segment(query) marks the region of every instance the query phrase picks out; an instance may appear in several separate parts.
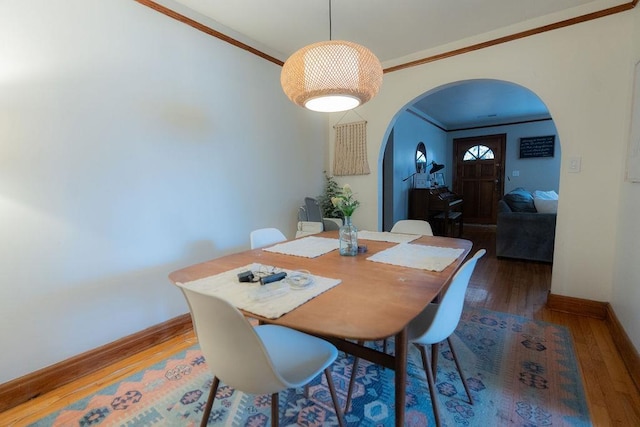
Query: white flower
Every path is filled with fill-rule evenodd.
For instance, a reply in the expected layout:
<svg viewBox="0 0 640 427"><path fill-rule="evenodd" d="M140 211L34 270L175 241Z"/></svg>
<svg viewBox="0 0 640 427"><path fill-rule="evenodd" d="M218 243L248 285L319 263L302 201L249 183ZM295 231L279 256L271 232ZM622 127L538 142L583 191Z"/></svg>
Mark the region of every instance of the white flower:
<svg viewBox="0 0 640 427"><path fill-rule="evenodd" d="M338 208L345 216L351 216L357 207L359 206L359 202L353 198L353 193L351 188L349 184L345 184L342 189L342 193L340 196L332 197L331 201L334 207Z"/></svg>

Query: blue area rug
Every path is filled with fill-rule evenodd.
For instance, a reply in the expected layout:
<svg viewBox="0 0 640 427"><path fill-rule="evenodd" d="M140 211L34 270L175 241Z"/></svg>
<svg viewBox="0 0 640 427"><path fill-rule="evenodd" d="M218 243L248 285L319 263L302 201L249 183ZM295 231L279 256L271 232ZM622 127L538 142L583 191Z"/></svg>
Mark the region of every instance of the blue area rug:
<svg viewBox="0 0 640 427"><path fill-rule="evenodd" d="M436 384L443 426L591 426L590 419L570 334L564 327L508 314L467 307L452 339L474 399L473 406L467 402L465 392L446 343L441 345ZM32 426L199 426L212 377L197 345L42 419ZM394 372L361 360L351 407L345 416L349 426L394 426ZM306 399L303 389L292 389L280 393L280 421L282 426L338 426L324 376L319 376L312 384ZM270 425L270 396L247 395L221 384L208 425L257 427ZM410 345L406 407L406 426L435 426L427 383L418 351ZM333 376L342 404L351 374L352 358L342 354L333 367Z"/></svg>

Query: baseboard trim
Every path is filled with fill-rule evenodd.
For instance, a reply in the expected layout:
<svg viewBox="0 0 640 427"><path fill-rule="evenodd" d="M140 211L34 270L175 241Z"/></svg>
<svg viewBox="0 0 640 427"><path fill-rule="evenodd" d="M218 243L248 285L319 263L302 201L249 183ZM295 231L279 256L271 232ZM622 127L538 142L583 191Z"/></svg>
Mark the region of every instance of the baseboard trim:
<svg viewBox="0 0 640 427"><path fill-rule="evenodd" d="M611 305L607 303L607 317L605 320L608 328L611 334L615 344L618 349L631 377L635 384L637 389L640 391L640 354L633 344L616 315Z"/></svg>
<svg viewBox="0 0 640 427"><path fill-rule="evenodd" d="M547 307L552 310L571 314L591 317L603 320L607 327L628 371L630 376L636 387L640 392L640 355L625 331L622 325L619 321L610 303L606 302L601 302L559 295L549 294L547 301Z"/></svg>
<svg viewBox="0 0 640 427"><path fill-rule="evenodd" d="M549 293L546 304L549 309L556 311L563 312L575 315L585 316L605 320L607 316L607 307L608 303L577 298L553 294Z"/></svg>
<svg viewBox="0 0 640 427"><path fill-rule="evenodd" d="M187 313L100 347L81 354L0 385L0 413L34 398L62 386L78 378L110 365L192 329L191 315Z"/></svg>
<svg viewBox="0 0 640 427"><path fill-rule="evenodd" d="M190 331L192 327L190 314L185 314L121 339L0 385L0 413L40 395L62 386L80 377L96 371L140 352L180 334ZM635 385L640 391L640 355L623 328L610 304L605 302L600 302L565 296L548 294L547 307L552 310L601 319L605 321L615 344L619 351Z"/></svg>

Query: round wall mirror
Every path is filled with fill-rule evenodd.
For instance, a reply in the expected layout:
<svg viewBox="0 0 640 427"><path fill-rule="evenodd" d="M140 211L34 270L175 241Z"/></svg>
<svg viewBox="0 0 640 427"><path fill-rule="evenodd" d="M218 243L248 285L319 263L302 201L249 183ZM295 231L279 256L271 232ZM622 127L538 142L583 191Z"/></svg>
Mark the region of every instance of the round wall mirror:
<svg viewBox="0 0 640 427"><path fill-rule="evenodd" d="M416 173L422 173L426 172L426 161L427 163L426 154L426 148L424 142L419 142L416 149Z"/></svg>

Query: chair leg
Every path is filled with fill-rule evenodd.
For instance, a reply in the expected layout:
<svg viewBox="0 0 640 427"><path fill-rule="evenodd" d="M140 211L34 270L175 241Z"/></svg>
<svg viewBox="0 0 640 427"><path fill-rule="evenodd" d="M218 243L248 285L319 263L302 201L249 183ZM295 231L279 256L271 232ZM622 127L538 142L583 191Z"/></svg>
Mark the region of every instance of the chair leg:
<svg viewBox="0 0 640 427"><path fill-rule="evenodd" d="M422 359L423 366L425 370L429 387L429 389L436 426L440 427L441 425L440 416L437 402L437 398L435 390L434 373L431 369L431 364L427 361L428 358L424 346L416 344L420 351Z"/></svg>
<svg viewBox="0 0 640 427"><path fill-rule="evenodd" d="M343 412L339 404L335 390L334 384L332 378L331 369L326 367L324 371L327 381L327 382L332 399L340 427L344 427L345 425L344 417Z"/></svg>
<svg viewBox="0 0 640 427"><path fill-rule="evenodd" d="M278 427L279 423L279 393L273 393L271 396L271 426L274 427Z"/></svg>
<svg viewBox="0 0 640 427"><path fill-rule="evenodd" d="M207 426L209 417L212 409L212 407L219 384L219 380L215 375L213 381L210 391L201 422L201 427Z"/></svg>
<svg viewBox="0 0 640 427"><path fill-rule="evenodd" d="M473 405L474 403L463 372L460 365L451 340L448 336L447 341L448 343L458 371L467 395L469 399L469 403Z"/></svg>

